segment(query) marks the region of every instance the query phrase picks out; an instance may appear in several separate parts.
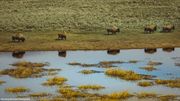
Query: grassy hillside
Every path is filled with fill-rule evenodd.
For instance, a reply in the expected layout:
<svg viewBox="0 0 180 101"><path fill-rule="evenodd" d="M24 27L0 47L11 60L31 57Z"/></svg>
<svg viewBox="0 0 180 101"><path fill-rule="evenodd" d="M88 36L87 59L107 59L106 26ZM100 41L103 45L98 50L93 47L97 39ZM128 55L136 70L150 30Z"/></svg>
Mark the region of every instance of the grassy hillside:
<svg viewBox="0 0 180 101"><path fill-rule="evenodd" d="M145 24L151 23L155 23L161 26L166 23L172 23L176 25L176 27L180 27L180 0L0 0L0 31L5 32L28 31L60 31L64 30L77 31L100 31L110 26L115 25L126 30L137 29L142 29Z"/></svg>

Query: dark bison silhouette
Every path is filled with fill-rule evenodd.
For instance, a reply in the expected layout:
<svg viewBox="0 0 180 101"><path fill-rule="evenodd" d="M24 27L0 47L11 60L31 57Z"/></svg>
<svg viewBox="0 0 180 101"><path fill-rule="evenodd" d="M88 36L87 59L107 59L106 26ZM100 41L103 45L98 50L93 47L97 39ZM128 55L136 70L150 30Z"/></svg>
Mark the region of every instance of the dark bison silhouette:
<svg viewBox="0 0 180 101"><path fill-rule="evenodd" d="M175 48L173 47L169 47L161 49L166 52L171 52L175 50Z"/></svg>
<svg viewBox="0 0 180 101"><path fill-rule="evenodd" d="M12 41L15 42L24 42L26 40L23 34L19 33L16 34L12 36Z"/></svg>
<svg viewBox="0 0 180 101"><path fill-rule="evenodd" d="M64 34L58 34L58 39L61 40L66 40L66 35Z"/></svg>
<svg viewBox="0 0 180 101"><path fill-rule="evenodd" d="M175 26L173 25L166 25L162 27L162 32L173 32L171 31L175 30Z"/></svg>
<svg viewBox="0 0 180 101"><path fill-rule="evenodd" d="M25 51L14 51L12 54L12 56L15 58L19 58L17 59L23 58L23 57L25 53Z"/></svg>
<svg viewBox="0 0 180 101"><path fill-rule="evenodd" d="M152 54L158 51L157 50L156 48L145 48L144 51L145 53Z"/></svg>
<svg viewBox="0 0 180 101"><path fill-rule="evenodd" d="M114 55L116 55L120 53L120 50L107 50L107 54Z"/></svg>
<svg viewBox="0 0 180 101"><path fill-rule="evenodd" d="M66 51L58 51L58 56L62 57L66 57L67 54Z"/></svg>
<svg viewBox="0 0 180 101"><path fill-rule="evenodd" d="M157 25L148 25L144 27L144 33L152 33L156 31L157 29Z"/></svg>
<svg viewBox="0 0 180 101"><path fill-rule="evenodd" d="M117 34L115 33L120 32L120 29L118 27L114 26L112 28L108 28L107 30L108 36L111 32L111 34Z"/></svg>

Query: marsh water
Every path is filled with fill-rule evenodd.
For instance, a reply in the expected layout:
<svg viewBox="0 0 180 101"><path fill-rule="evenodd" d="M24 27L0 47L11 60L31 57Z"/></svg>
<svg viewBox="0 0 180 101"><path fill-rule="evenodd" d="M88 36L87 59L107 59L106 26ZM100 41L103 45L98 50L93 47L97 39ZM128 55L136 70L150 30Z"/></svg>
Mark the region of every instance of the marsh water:
<svg viewBox="0 0 180 101"><path fill-rule="evenodd" d="M154 52L148 53L143 51L145 49L140 49L120 50L119 53L114 54L110 54L110 53L104 50L105 51L66 51L63 55L59 55L58 51L31 51L23 52L23 54L19 56L15 56L12 52L0 52L0 69L13 68L10 64L21 61L40 62L48 62L50 65L43 68L58 68L63 69L55 76L61 76L67 78L68 80L66 83L74 87L81 85L88 84L97 84L101 85L106 88L101 90L95 91L89 91L92 93L108 94L113 92L122 91L128 91L132 93L136 93L144 91L147 92L154 92L158 94L173 94L180 95L180 88L172 88L161 85L156 85L148 87L141 87L137 85L138 81L128 81L117 78L109 77L104 74L105 68L92 67L88 67L74 66L67 64L73 62L77 62L87 64L96 64L102 61L125 61L125 63L115 64L113 65L117 66L112 68L120 68L124 70L131 70L137 73L156 76L155 78L164 79L175 79L180 78L180 67L175 65L175 63L180 63L180 48L176 48L172 51L163 51L162 49L158 49ZM15 97L18 95L8 93L4 91L5 88L10 87L24 86L31 90L27 93L40 92L47 92L53 94L57 94L57 87L52 87L42 86L41 84L53 76L44 76L40 78L31 78L19 79L4 75L0 75L0 79L7 82L1 85L0 86L0 97ZM158 61L164 64L156 66L157 70L151 71L147 71L139 67L146 66L149 61ZM85 75L78 72L85 69L94 70L99 71L103 72ZM138 60L138 63L126 63L126 62L132 60ZM22 93L25 95L26 93Z"/></svg>

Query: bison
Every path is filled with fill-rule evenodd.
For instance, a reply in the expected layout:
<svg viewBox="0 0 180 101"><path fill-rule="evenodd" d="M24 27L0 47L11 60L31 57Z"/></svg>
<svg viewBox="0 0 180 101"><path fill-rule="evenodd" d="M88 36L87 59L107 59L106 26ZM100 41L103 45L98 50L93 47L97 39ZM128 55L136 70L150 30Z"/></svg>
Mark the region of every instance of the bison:
<svg viewBox="0 0 180 101"><path fill-rule="evenodd" d="M157 25L147 25L149 26L145 26L144 31L146 33L151 33L156 31L157 29Z"/></svg>
<svg viewBox="0 0 180 101"><path fill-rule="evenodd" d="M19 33L16 34L12 36L12 41L13 41L16 42L14 41L20 42L24 42L26 40L23 34Z"/></svg>
<svg viewBox="0 0 180 101"><path fill-rule="evenodd" d="M155 48L145 48L144 51L146 53L152 54L156 52L158 50Z"/></svg>
<svg viewBox="0 0 180 101"><path fill-rule="evenodd" d="M62 57L66 57L66 51L61 50L63 51L58 51L58 56Z"/></svg>
<svg viewBox="0 0 180 101"><path fill-rule="evenodd" d="M165 25L164 27L163 25L162 32L170 32L174 30L175 30L175 26L173 25Z"/></svg>
<svg viewBox="0 0 180 101"><path fill-rule="evenodd" d="M120 32L120 29L115 26L114 26L111 28L107 29L108 36L110 33L115 34L118 32Z"/></svg>
<svg viewBox="0 0 180 101"><path fill-rule="evenodd" d="M107 54L113 55L117 55L119 52L120 54L120 50L114 50L116 49L112 50L107 50Z"/></svg>
<svg viewBox="0 0 180 101"><path fill-rule="evenodd" d="M161 49L166 52L171 52L175 50L175 48L173 47L169 47Z"/></svg>
<svg viewBox="0 0 180 101"><path fill-rule="evenodd" d="M15 58L19 58L17 59L23 58L23 57L25 53L25 51L14 51L12 54L12 56Z"/></svg>
<svg viewBox="0 0 180 101"><path fill-rule="evenodd" d="M62 34L58 34L58 39L61 40L66 40L66 35Z"/></svg>

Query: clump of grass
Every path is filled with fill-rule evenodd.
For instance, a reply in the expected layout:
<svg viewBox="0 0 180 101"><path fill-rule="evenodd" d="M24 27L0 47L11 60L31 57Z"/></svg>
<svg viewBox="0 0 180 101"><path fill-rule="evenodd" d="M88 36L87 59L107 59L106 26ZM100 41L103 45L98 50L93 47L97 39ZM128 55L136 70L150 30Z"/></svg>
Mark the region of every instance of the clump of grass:
<svg viewBox="0 0 180 101"><path fill-rule="evenodd" d="M128 91L125 91L121 92L117 92L106 95L110 98L115 99L125 99L131 97L133 95L129 94L129 92Z"/></svg>
<svg viewBox="0 0 180 101"><path fill-rule="evenodd" d="M150 82L145 81L141 82L138 82L138 85L144 87L152 86L153 84L153 82Z"/></svg>
<svg viewBox="0 0 180 101"><path fill-rule="evenodd" d="M136 95L138 96L136 97L141 98L152 98L157 97L157 94L154 93L142 92Z"/></svg>
<svg viewBox="0 0 180 101"><path fill-rule="evenodd" d="M99 73L99 71L91 70L83 70L81 71L80 72L80 73L85 74L90 74L95 73Z"/></svg>
<svg viewBox="0 0 180 101"><path fill-rule="evenodd" d="M89 67L98 66L98 64L85 64L84 62L84 64L76 62L67 63L70 65L77 66L85 67Z"/></svg>
<svg viewBox="0 0 180 101"><path fill-rule="evenodd" d="M129 60L129 63L137 63L139 61L137 60Z"/></svg>
<svg viewBox="0 0 180 101"><path fill-rule="evenodd" d="M143 76L139 74L136 74L136 73L132 71L128 71L119 69L107 69L105 72L105 74L111 76L118 77L125 80L139 80L143 79Z"/></svg>
<svg viewBox="0 0 180 101"><path fill-rule="evenodd" d="M81 63L75 62L72 62L67 64L71 65L81 65Z"/></svg>
<svg viewBox="0 0 180 101"><path fill-rule="evenodd" d="M120 64L125 62L122 61L102 61L99 63L99 67L106 68L114 67L113 64Z"/></svg>
<svg viewBox="0 0 180 101"><path fill-rule="evenodd" d="M150 65L142 67L139 68L149 71L157 70L154 66Z"/></svg>
<svg viewBox="0 0 180 101"><path fill-rule="evenodd" d="M63 77L54 77L47 80L47 81L42 84L42 85L47 86L61 85L64 84L65 81L66 83L67 79Z"/></svg>
<svg viewBox="0 0 180 101"><path fill-rule="evenodd" d="M1 80L0 81L0 85L6 83L5 81Z"/></svg>
<svg viewBox="0 0 180 101"><path fill-rule="evenodd" d="M80 85L78 88L82 90L89 90L87 89L95 90L99 90L105 88L104 86L98 85Z"/></svg>
<svg viewBox="0 0 180 101"><path fill-rule="evenodd" d="M34 93L28 95L31 97L43 97L51 95L50 94L43 92L38 92L40 93Z"/></svg>
<svg viewBox="0 0 180 101"><path fill-rule="evenodd" d="M19 93L28 92L30 90L28 88L22 87L8 87L10 88L6 88L5 91L11 93Z"/></svg>
<svg viewBox="0 0 180 101"><path fill-rule="evenodd" d="M149 61L148 64L149 65L155 66L159 65L163 65L162 64L161 62Z"/></svg>
<svg viewBox="0 0 180 101"><path fill-rule="evenodd" d="M154 81L156 82L154 83L163 85L173 88L180 88L180 80L179 79L175 80L161 80L159 79Z"/></svg>
<svg viewBox="0 0 180 101"><path fill-rule="evenodd" d="M12 66L25 67L43 67L49 64L45 63L34 63L25 61L21 61L13 64L12 65Z"/></svg>
<svg viewBox="0 0 180 101"><path fill-rule="evenodd" d="M174 95L162 95L164 96L160 96L159 99L162 101L171 101L172 99L172 101L178 96Z"/></svg>
<svg viewBox="0 0 180 101"><path fill-rule="evenodd" d="M76 91L71 88L61 88L57 91L63 95L63 97L69 97L67 98L78 97L84 97L85 95L86 94L79 92L81 91Z"/></svg>

